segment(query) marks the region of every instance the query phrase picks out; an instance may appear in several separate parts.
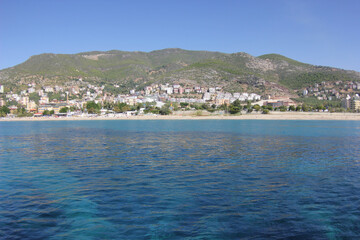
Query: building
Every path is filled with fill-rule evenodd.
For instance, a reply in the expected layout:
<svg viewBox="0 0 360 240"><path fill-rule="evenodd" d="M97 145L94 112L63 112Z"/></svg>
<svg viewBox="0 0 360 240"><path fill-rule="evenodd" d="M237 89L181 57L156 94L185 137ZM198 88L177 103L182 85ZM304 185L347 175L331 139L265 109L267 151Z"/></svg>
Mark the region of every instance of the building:
<svg viewBox="0 0 360 240"><path fill-rule="evenodd" d="M45 95L43 96L41 96L39 102L41 104L45 104L49 103L49 98Z"/></svg>
<svg viewBox="0 0 360 240"><path fill-rule="evenodd" d="M53 110L55 114L59 113L60 109L64 107L67 107L67 104L65 103L49 103L45 104L40 104L38 107L38 111L39 113L43 113L46 110L50 111Z"/></svg>
<svg viewBox="0 0 360 240"><path fill-rule="evenodd" d="M55 91L54 90L53 88L49 86L47 86L43 87L43 88L46 93L50 93L51 91L51 93Z"/></svg>
<svg viewBox="0 0 360 240"><path fill-rule="evenodd" d="M173 94L173 88L172 87L168 87L166 90L167 94Z"/></svg>
<svg viewBox="0 0 360 240"><path fill-rule="evenodd" d="M28 89L27 92L30 93L34 93L35 92L35 88L32 87Z"/></svg>
<svg viewBox="0 0 360 240"><path fill-rule="evenodd" d="M207 92L205 92L203 96L203 98L206 102L207 101L211 100L211 93Z"/></svg>
<svg viewBox="0 0 360 240"><path fill-rule="evenodd" d="M29 101L26 106L26 110L30 112L35 109L36 111L37 105L34 101Z"/></svg>
<svg viewBox="0 0 360 240"><path fill-rule="evenodd" d="M223 98L219 98L217 97L215 101L215 104L219 106L219 105L223 105L225 103L225 99Z"/></svg>
<svg viewBox="0 0 360 240"><path fill-rule="evenodd" d="M29 102L29 97L27 96L22 96L20 99L19 103L24 106L28 106L27 105Z"/></svg>
<svg viewBox="0 0 360 240"><path fill-rule="evenodd" d="M346 98L347 99L343 99L341 102L341 107L347 109L351 108L350 107L350 99Z"/></svg>
<svg viewBox="0 0 360 240"><path fill-rule="evenodd" d="M195 88L194 86L194 91L197 93L202 93L201 88L200 86L196 86Z"/></svg>
<svg viewBox="0 0 360 240"><path fill-rule="evenodd" d="M352 99L350 102L350 109L353 111L359 111L360 109L360 100L358 100Z"/></svg>
<svg viewBox="0 0 360 240"><path fill-rule="evenodd" d="M9 107L10 113L11 114L15 114L16 113L18 108L16 108L18 107L13 105Z"/></svg>
<svg viewBox="0 0 360 240"><path fill-rule="evenodd" d="M6 104L5 100L1 99L0 100L0 107L7 105Z"/></svg>
<svg viewBox="0 0 360 240"><path fill-rule="evenodd" d="M144 88L145 92L146 95L150 95L152 91L153 90L151 86L147 86Z"/></svg>
<svg viewBox="0 0 360 240"><path fill-rule="evenodd" d="M129 96L131 97L127 97L126 100L126 104L131 105L136 105L137 101L137 97L135 96Z"/></svg>

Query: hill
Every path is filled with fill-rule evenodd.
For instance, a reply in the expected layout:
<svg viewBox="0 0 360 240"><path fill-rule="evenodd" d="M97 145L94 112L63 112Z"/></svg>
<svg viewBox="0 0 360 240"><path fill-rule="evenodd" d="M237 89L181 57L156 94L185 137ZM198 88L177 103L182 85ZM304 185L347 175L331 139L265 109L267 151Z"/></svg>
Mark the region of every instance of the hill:
<svg viewBox="0 0 360 240"><path fill-rule="evenodd" d="M115 91L113 85L121 86L117 91L127 91L132 88L140 89L152 83L175 83L186 85L221 86L225 90L232 92L237 91L251 91L263 94L295 95L294 91L322 81L331 82L340 81L360 81L360 73L353 71L349 71L330 67L316 66L304 63L276 54L268 54L257 57L242 52L238 53L228 54L218 52L198 51L191 51L180 49L165 49L149 52L130 52L114 50L105 52L97 51L74 54L53 54L49 53L33 56L23 63L0 71L0 83L12 90L17 91L27 84L34 82L41 86L56 85L68 86L74 84L78 79L82 79L92 84L104 85L110 90Z"/></svg>

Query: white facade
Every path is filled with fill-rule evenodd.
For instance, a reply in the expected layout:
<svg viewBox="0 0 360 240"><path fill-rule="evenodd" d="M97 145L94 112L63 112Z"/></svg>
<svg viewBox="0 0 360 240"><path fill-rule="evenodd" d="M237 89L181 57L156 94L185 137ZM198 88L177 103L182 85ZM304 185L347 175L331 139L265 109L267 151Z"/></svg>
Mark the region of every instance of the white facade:
<svg viewBox="0 0 360 240"><path fill-rule="evenodd" d="M207 101L211 100L211 93L207 92L205 92L203 96L203 100Z"/></svg>
<svg viewBox="0 0 360 240"><path fill-rule="evenodd" d="M173 94L173 88L172 87L168 87L166 90L167 94Z"/></svg>

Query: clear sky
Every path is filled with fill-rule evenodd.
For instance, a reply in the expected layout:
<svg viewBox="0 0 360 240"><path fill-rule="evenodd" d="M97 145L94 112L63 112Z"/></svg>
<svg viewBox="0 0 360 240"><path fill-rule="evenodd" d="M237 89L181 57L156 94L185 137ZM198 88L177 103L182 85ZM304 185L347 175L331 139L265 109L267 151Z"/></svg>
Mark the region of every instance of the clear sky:
<svg viewBox="0 0 360 240"><path fill-rule="evenodd" d="M226 52L226 53L245 52L255 56L270 53L278 53L303 62L360 71L360 0L216 0L146 0L142 1L127 0L0 0L0 69L16 65L26 60L32 55L44 53L76 53L85 51L104 50L149 51L173 47L191 50L202 50Z"/></svg>

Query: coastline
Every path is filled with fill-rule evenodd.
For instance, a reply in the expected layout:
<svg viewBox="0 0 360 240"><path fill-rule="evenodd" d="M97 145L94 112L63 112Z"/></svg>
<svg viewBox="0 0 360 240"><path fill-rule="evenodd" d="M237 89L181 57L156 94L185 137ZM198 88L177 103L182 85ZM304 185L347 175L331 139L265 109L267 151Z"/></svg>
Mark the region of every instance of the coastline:
<svg viewBox="0 0 360 240"><path fill-rule="evenodd" d="M105 116L89 117L35 117L13 118L1 118L0 122L9 121L62 121L85 120L343 120L360 121L360 113L339 113L317 112L271 112L270 114L252 113L248 114L248 113L240 115L208 115L200 116L185 114L161 115L144 115L132 116L110 117Z"/></svg>

